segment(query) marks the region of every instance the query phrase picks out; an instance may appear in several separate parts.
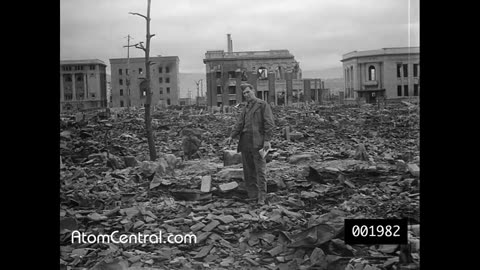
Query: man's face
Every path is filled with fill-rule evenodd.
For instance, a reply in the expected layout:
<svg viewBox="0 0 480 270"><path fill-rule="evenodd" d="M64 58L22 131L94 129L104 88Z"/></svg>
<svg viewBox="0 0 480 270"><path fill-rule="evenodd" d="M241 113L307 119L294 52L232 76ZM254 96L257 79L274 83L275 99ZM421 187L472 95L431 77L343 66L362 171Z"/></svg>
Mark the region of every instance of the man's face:
<svg viewBox="0 0 480 270"><path fill-rule="evenodd" d="M248 102L254 98L255 96L255 94L253 90L249 87L247 87L247 89L246 87L244 91L243 89L243 94L247 102Z"/></svg>

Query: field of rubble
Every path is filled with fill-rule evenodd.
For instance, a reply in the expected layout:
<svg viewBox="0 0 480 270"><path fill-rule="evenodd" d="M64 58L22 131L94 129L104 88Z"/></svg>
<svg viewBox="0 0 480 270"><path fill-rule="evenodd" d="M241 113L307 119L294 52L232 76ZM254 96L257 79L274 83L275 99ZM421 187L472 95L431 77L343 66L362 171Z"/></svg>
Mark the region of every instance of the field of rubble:
<svg viewBox="0 0 480 270"><path fill-rule="evenodd" d="M242 169L235 154L236 144L224 145L239 112L214 113L193 107L164 109L153 112L152 119L157 155L174 154L179 161L174 168L161 170L158 161L150 161L144 126L144 110L131 108L116 112L106 117L95 116L77 121L74 115L60 115L60 269L272 269L327 269L332 270L419 269L420 259L419 250L420 238L419 202L420 198L419 105L402 102L379 107L370 105L341 105L298 107L272 107L276 126L271 150L267 156L268 197L266 205L260 206L245 200ZM408 219L408 245L348 245L344 238L344 219ZM196 235L196 243L122 243L74 242L72 236L74 231L89 235L110 234L116 230L120 234L190 234ZM183 160L182 133L185 129L194 129L201 135L200 157Z"/></svg>

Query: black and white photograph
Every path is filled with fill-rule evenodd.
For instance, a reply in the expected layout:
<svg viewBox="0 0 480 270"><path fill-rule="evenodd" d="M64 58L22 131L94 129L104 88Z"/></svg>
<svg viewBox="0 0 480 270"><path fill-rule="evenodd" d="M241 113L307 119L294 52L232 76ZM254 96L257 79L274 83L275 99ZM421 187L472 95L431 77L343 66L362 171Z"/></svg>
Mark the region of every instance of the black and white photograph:
<svg viewBox="0 0 480 270"><path fill-rule="evenodd" d="M60 270L246 269L269 270L420 270L420 0L222 0L97 0L61 0L59 10L60 67L59 205Z"/></svg>

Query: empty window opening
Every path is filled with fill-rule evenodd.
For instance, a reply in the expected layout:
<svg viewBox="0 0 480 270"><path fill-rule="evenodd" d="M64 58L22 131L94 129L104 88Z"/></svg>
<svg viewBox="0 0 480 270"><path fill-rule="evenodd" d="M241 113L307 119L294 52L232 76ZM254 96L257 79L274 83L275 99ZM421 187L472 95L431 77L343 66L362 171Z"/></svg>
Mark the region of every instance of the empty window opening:
<svg viewBox="0 0 480 270"><path fill-rule="evenodd" d="M419 84L414 84L414 91L413 95L415 96L419 96Z"/></svg>
<svg viewBox="0 0 480 270"><path fill-rule="evenodd" d="M170 87L167 87L166 90L167 94L170 94Z"/></svg>
<svg viewBox="0 0 480 270"><path fill-rule="evenodd" d="M401 76L401 72L402 64L397 64L397 78L400 78Z"/></svg>
<svg viewBox="0 0 480 270"><path fill-rule="evenodd" d="M163 83L163 78L161 76L159 79L159 83Z"/></svg>
<svg viewBox="0 0 480 270"><path fill-rule="evenodd" d="M165 67L165 72L167 73L171 72L170 71L169 67Z"/></svg>
<svg viewBox="0 0 480 270"><path fill-rule="evenodd" d="M123 79L119 79L119 85L123 85Z"/></svg>
<svg viewBox="0 0 480 270"><path fill-rule="evenodd" d="M228 74L229 79L236 78L235 71L229 71Z"/></svg>
<svg viewBox="0 0 480 270"><path fill-rule="evenodd" d="M170 78L168 77L164 79L166 80L165 81L166 83L170 83Z"/></svg>
<svg viewBox="0 0 480 270"><path fill-rule="evenodd" d="M229 86L229 94L236 94L236 86Z"/></svg>
<svg viewBox="0 0 480 270"><path fill-rule="evenodd" d="M123 89L120 89L120 96L123 96Z"/></svg>
<svg viewBox="0 0 480 270"><path fill-rule="evenodd" d="M122 69L119 69L118 72L119 75L122 75L123 73Z"/></svg>
<svg viewBox="0 0 480 270"><path fill-rule="evenodd" d="M162 95L163 93L163 87L160 87L159 94Z"/></svg>
<svg viewBox="0 0 480 270"><path fill-rule="evenodd" d="M124 107L124 101L122 99L120 102L120 107Z"/></svg>
<svg viewBox="0 0 480 270"><path fill-rule="evenodd" d="M162 67L158 67L159 73L162 73L163 72L163 68Z"/></svg>
<svg viewBox="0 0 480 270"><path fill-rule="evenodd" d="M167 105L171 105L171 100L169 99L167 99Z"/></svg>
<svg viewBox="0 0 480 270"><path fill-rule="evenodd" d="M216 78L221 78L221 73L222 72L218 71L216 73Z"/></svg>
<svg viewBox="0 0 480 270"><path fill-rule="evenodd" d="M258 77L261 81L262 80L268 79L268 70L266 68L262 67L261 66L258 70Z"/></svg>
<svg viewBox="0 0 480 270"><path fill-rule="evenodd" d="M371 81L375 81L376 79L376 70L374 66L370 66L368 69L369 79Z"/></svg>
<svg viewBox="0 0 480 270"><path fill-rule="evenodd" d="M403 64L403 77L408 77L408 64Z"/></svg>
<svg viewBox="0 0 480 270"><path fill-rule="evenodd" d="M414 64L413 67L413 75L414 77L418 77L419 73L419 64Z"/></svg>
<svg viewBox="0 0 480 270"><path fill-rule="evenodd" d="M404 96L409 96L408 85L404 85Z"/></svg>
<svg viewBox="0 0 480 270"><path fill-rule="evenodd" d="M399 85L397 87L397 96L402 96L402 87L403 86Z"/></svg>
<svg viewBox="0 0 480 270"><path fill-rule="evenodd" d="M217 86L217 94L222 94L222 87L221 86Z"/></svg>
<svg viewBox="0 0 480 270"><path fill-rule="evenodd" d="M243 70L241 76L241 80L244 81L248 81L248 78L246 70Z"/></svg>

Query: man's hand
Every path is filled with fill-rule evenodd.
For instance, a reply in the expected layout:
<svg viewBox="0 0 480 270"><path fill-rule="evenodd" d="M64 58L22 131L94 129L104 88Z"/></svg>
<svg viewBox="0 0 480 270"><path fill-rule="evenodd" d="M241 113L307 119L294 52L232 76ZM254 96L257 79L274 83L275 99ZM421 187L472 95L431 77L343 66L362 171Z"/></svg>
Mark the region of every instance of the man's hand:
<svg viewBox="0 0 480 270"><path fill-rule="evenodd" d="M269 141L264 141L264 144L263 149L266 151L270 149L271 147L271 145Z"/></svg>

